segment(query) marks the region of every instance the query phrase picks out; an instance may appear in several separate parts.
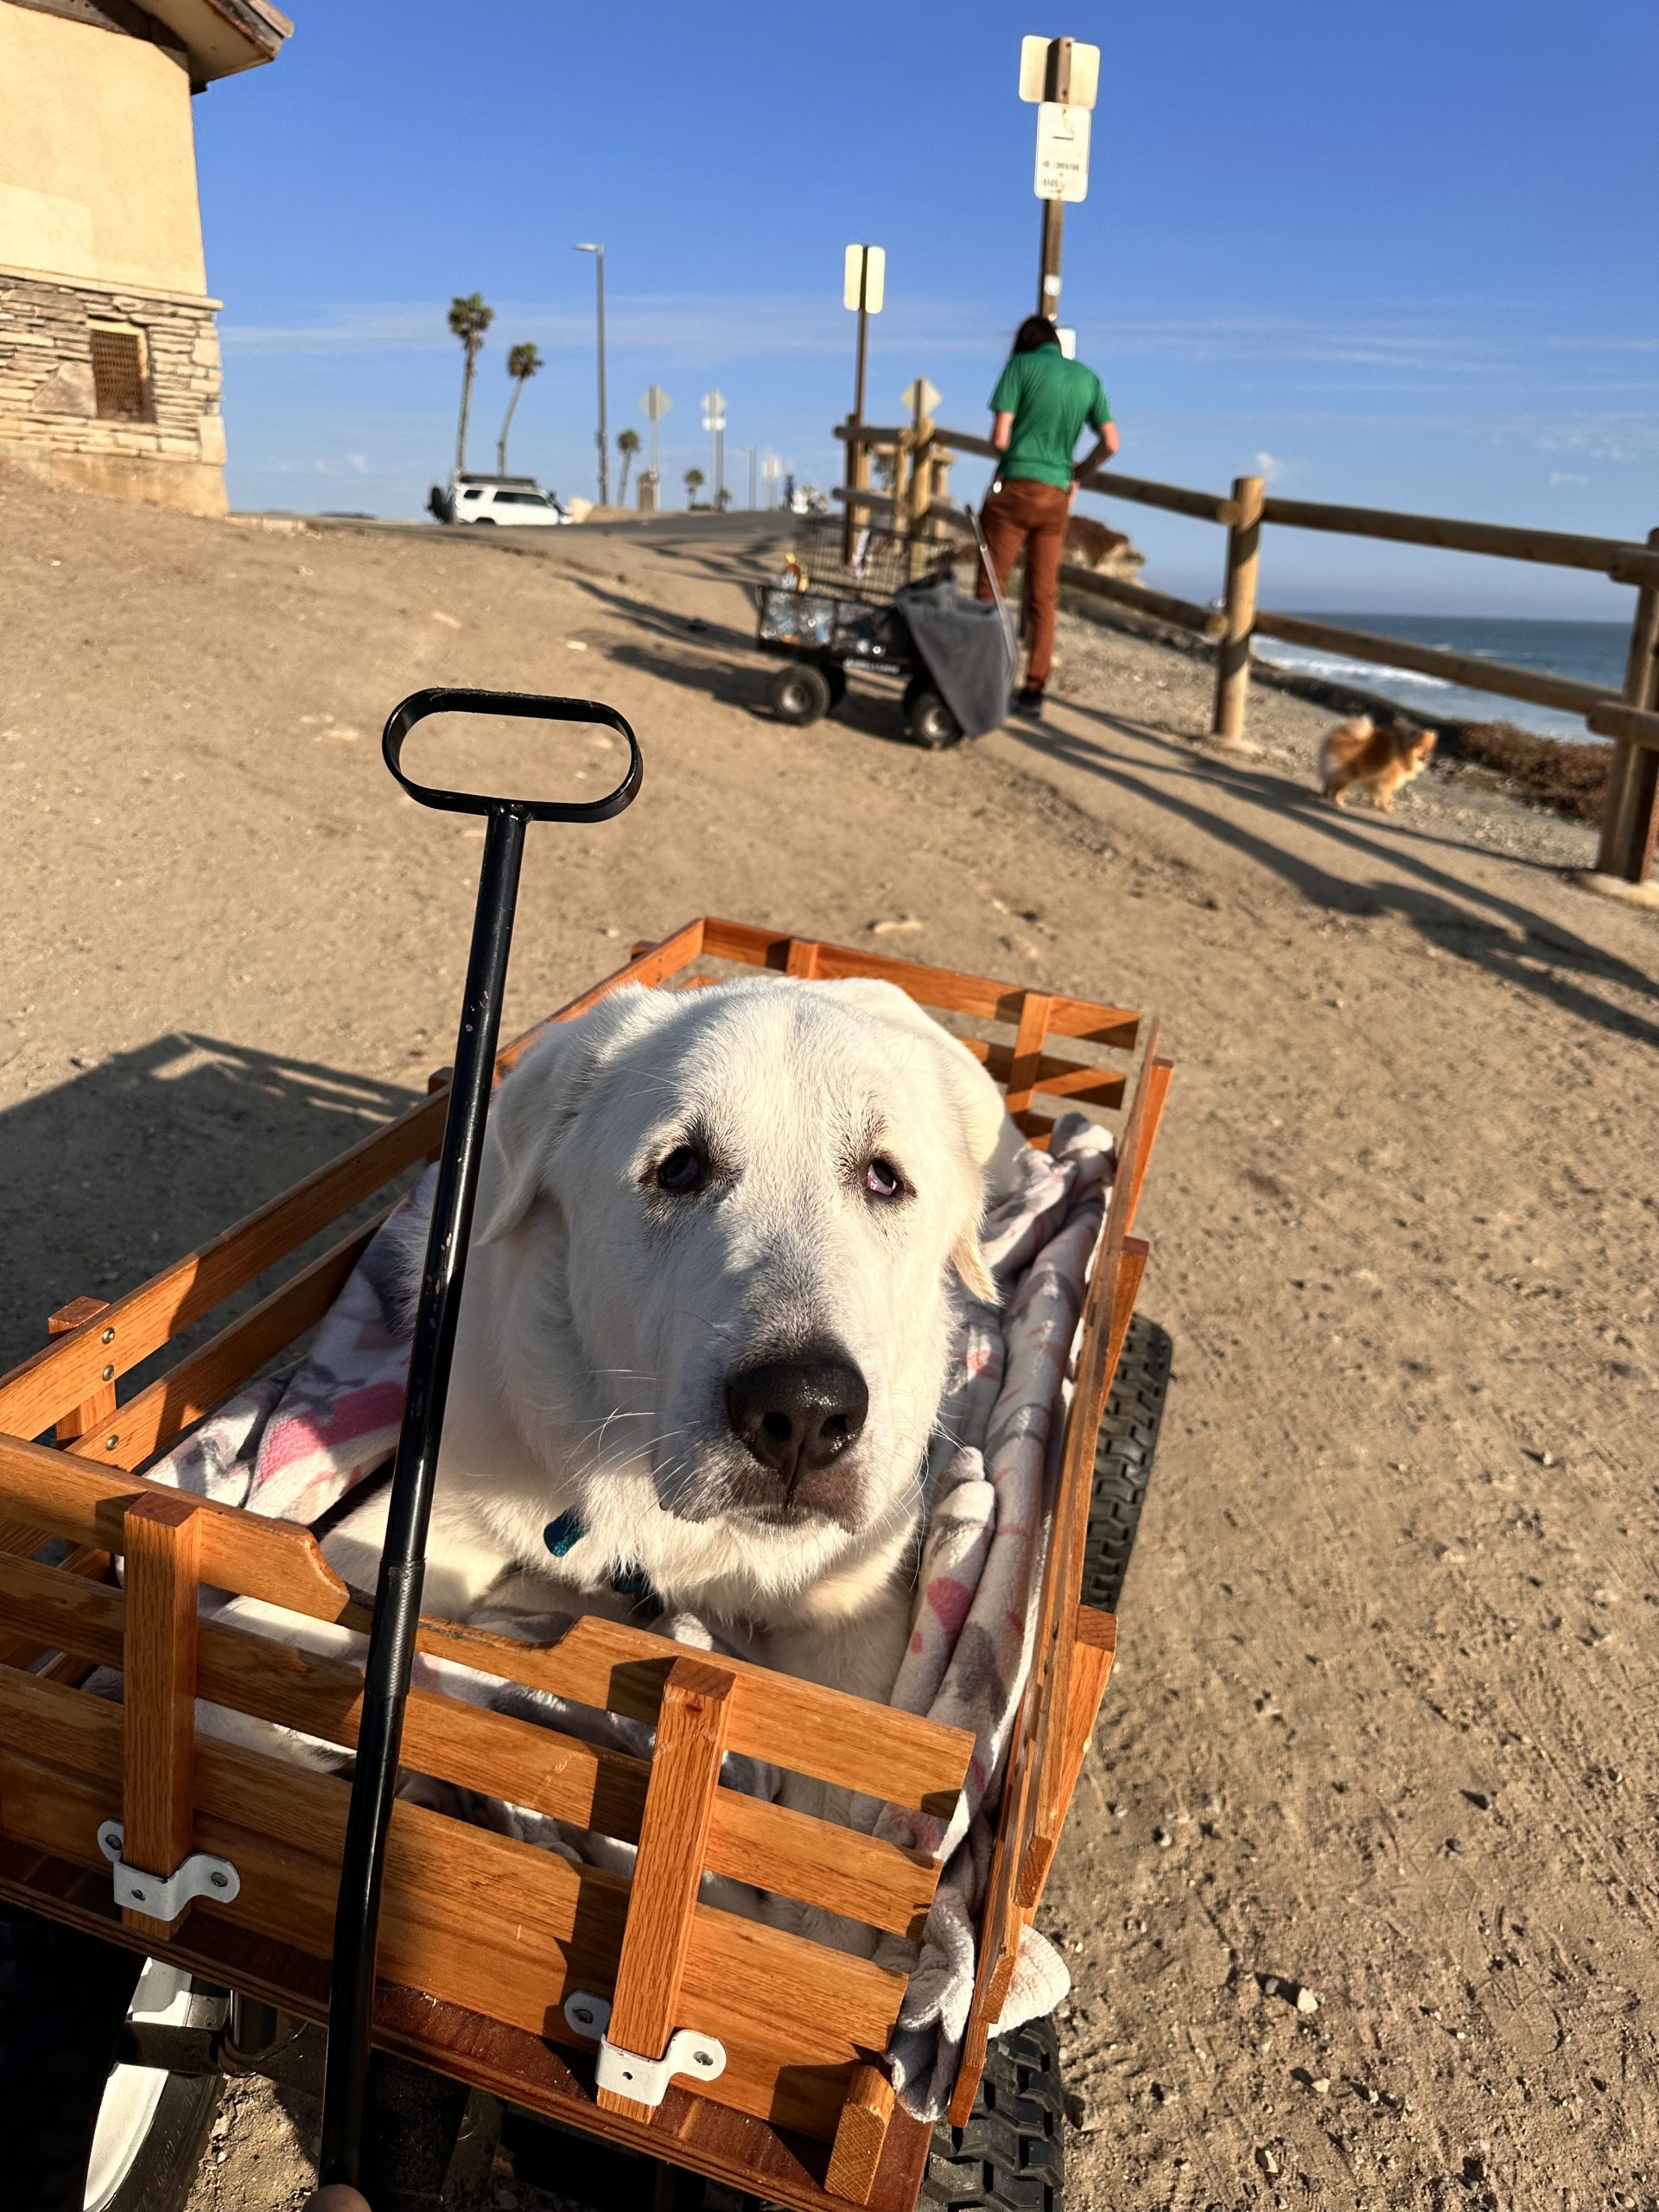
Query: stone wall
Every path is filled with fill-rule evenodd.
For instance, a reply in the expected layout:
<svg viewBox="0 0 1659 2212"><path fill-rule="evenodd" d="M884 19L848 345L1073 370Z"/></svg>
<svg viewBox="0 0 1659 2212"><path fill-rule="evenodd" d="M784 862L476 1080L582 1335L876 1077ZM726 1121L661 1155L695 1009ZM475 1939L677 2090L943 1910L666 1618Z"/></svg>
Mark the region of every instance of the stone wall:
<svg viewBox="0 0 1659 2212"><path fill-rule="evenodd" d="M226 512L220 362L212 300L96 284L0 269L0 454L52 480L214 515ZM93 321L132 326L144 334L154 421L99 419L96 408L89 331Z"/></svg>

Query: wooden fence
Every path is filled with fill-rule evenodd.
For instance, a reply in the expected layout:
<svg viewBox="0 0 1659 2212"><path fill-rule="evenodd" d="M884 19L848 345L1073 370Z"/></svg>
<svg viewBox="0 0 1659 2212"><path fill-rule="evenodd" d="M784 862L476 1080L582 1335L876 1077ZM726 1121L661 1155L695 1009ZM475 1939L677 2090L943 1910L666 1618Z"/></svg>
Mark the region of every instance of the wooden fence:
<svg viewBox="0 0 1659 2212"><path fill-rule="evenodd" d="M1212 734L1235 742L1243 734L1252 639L1262 636L1430 676L1465 687L1578 714L1613 747L1596 872L1638 886L1647 880L1659 836L1659 529L1643 543L1537 529L1271 497L1262 477L1238 477L1227 497L1096 467L1080 480L1083 490L1218 524L1227 531L1219 607L1204 607L1069 563L1060 569L1064 584L1215 642L1217 652ZM1601 573L1637 592L1624 680L1620 691L1439 647L1376 636L1340 624L1262 609L1256 601L1263 524L1382 539ZM836 428L848 448L847 486L838 492L849 513L891 515L923 541L940 525L963 527L966 517L944 496L948 468L958 454L998 458L989 439L940 428L919 412L907 425L878 427L848 422ZM883 494L868 487L871 454L890 454L893 490Z"/></svg>

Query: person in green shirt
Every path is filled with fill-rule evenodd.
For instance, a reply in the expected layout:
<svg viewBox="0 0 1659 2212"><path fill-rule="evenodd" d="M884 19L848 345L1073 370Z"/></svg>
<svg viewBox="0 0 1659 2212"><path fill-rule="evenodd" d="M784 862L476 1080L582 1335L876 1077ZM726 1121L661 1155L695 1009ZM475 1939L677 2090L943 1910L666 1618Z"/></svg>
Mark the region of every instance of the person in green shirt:
<svg viewBox="0 0 1659 2212"><path fill-rule="evenodd" d="M1012 353L991 397L994 445L1002 459L982 511L982 525L999 588L1005 588L1016 560L1024 551L1026 569L1023 624L1029 647L1025 682L1014 702L1016 711L1033 720L1041 718L1044 688L1052 664L1058 580L1069 517L1079 476L1116 454L1121 441L1103 389L1095 372L1064 355L1055 324L1034 315L1020 324ZM1096 442L1079 463L1072 456L1085 426L1096 432ZM989 578L982 573L977 589L982 600L992 597Z"/></svg>

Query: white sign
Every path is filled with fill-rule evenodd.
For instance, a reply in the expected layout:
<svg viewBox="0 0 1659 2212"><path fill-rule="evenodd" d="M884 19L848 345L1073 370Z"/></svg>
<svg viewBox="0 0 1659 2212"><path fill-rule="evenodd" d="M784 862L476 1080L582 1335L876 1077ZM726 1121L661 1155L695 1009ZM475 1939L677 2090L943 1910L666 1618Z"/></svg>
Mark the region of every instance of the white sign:
<svg viewBox="0 0 1659 2212"><path fill-rule="evenodd" d="M1071 46L1068 104L1088 111L1096 105L1101 48L1097 46L1073 41ZM1020 78L1020 98L1030 103L1041 103L1046 96L1049 50L1057 41L1030 35L1022 39Z"/></svg>
<svg viewBox="0 0 1659 2212"><path fill-rule="evenodd" d="M672 404L671 399L659 386L653 383L640 398L639 404L648 419L654 423L669 411Z"/></svg>
<svg viewBox="0 0 1659 2212"><path fill-rule="evenodd" d="M925 378L918 378L902 394L902 404L912 415L931 416L941 403L942 394Z"/></svg>
<svg viewBox="0 0 1659 2212"><path fill-rule="evenodd" d="M716 389L712 389L702 396L702 428L708 431L723 430L726 426L727 398Z"/></svg>
<svg viewBox="0 0 1659 2212"><path fill-rule="evenodd" d="M843 305L849 311L857 311L861 304L868 314L880 314L883 306L885 281L885 249L856 244L847 246L844 263Z"/></svg>
<svg viewBox="0 0 1659 2212"><path fill-rule="evenodd" d="M1034 182L1034 194L1041 200L1077 203L1086 199L1090 135L1090 115L1087 109L1043 101L1039 107Z"/></svg>
<svg viewBox="0 0 1659 2212"><path fill-rule="evenodd" d="M1058 329L1060 349L1064 357L1068 359L1075 359L1077 356L1077 333L1075 327L1058 325Z"/></svg>

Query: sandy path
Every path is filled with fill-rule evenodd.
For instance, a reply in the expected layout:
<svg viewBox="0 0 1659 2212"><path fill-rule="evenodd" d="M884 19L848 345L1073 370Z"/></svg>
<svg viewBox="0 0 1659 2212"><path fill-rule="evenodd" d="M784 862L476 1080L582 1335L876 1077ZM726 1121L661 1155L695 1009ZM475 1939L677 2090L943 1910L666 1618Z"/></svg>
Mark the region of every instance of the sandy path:
<svg viewBox="0 0 1659 2212"><path fill-rule="evenodd" d="M1179 1072L1142 1220L1155 1245L1145 1303L1175 1334L1177 1369L1157 1484L1124 1607L1121 1668L1052 1893L1077 1976L1068 2036L1075 2201L1099 2211L1260 2204L1565 2207L1657 2203L1653 1685L1659 1632L1652 1158L1659 935L1652 921L1567 887L1590 834L1429 779L1389 818L1336 815L1308 798L1305 765L1325 716L1287 698L1257 701L1258 760L1201 750L1205 671L1164 649L1068 622L1050 723L935 757L893 743L887 700L800 734L767 722L732 548L697 556L571 536L540 559L348 534L288 537L7 488L0 512L0 594L7 608L0 753L15 828L0 908L15 996L0 1030L3 1355L28 1351L52 1305L129 1282L378 1119L448 1056L477 840L397 798L373 739L391 700L438 679L600 693L633 717L648 754L646 795L620 823L531 841L510 1011L528 1017L613 963L625 940L709 909L855 942L877 918L919 921L883 947L1163 1009ZM233 2212L273 2202L231 2139L198 2202ZM1310 2017L1262 1986L1281 1974L1317 1993Z"/></svg>

